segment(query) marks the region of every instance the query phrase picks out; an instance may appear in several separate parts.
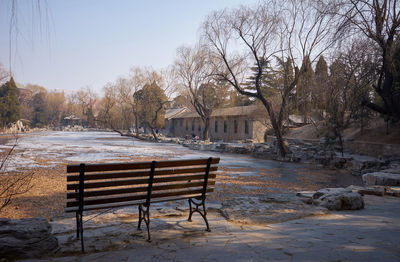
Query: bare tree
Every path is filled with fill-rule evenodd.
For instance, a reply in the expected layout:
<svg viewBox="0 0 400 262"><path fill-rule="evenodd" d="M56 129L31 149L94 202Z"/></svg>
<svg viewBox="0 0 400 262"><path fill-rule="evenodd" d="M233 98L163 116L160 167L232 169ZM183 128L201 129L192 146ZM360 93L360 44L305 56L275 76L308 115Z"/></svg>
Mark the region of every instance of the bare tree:
<svg viewBox="0 0 400 262"><path fill-rule="evenodd" d="M23 34L23 26L20 26L24 23L20 23L21 17L32 19L30 25L27 29L33 30L31 31L32 39L37 33L37 28L40 33L41 37L45 32L47 37L51 36L50 35L50 15L48 7L48 4L46 0L32 0L28 1L8 0L0 1L0 8L5 10L6 15L8 15L8 20L9 22L8 27L9 31L8 34L9 54L8 52L9 60L9 73L12 74L12 62L18 50L18 40ZM29 11L22 14L22 10Z"/></svg>
<svg viewBox="0 0 400 262"><path fill-rule="evenodd" d="M396 79L394 61L395 50L400 48L399 39L398 40L400 25L400 2L396 0L351 0L349 1L340 1L337 10L338 14L342 16L343 20L339 28L338 33L347 32L358 37L362 35L368 38L374 42L379 52L380 63L378 63L376 69L378 77L373 86L374 89L382 100L383 106L373 102L369 99L362 102L373 110L388 116L396 120L400 120L400 92L399 85L394 83L399 81L400 79Z"/></svg>
<svg viewBox="0 0 400 262"><path fill-rule="evenodd" d="M100 101L99 104L99 113L97 121L103 125L105 127L110 128L116 131L119 128L115 125L119 122L122 122L117 119L117 111L116 107L117 101L117 94L115 86L113 83L108 83L103 87L104 95Z"/></svg>
<svg viewBox="0 0 400 262"><path fill-rule="evenodd" d="M132 103L133 97L132 88L131 88L129 79L121 77L117 79L115 83L116 93L117 94L116 99L119 110L119 113L122 118L122 122L120 124L122 125L122 129L128 129L132 125L134 116L134 112L132 109Z"/></svg>
<svg viewBox="0 0 400 262"><path fill-rule="evenodd" d="M370 50L368 42L360 41L356 41L344 51L337 53L334 61L330 67L330 74L326 91L327 99L325 108L328 115L326 123L327 125L327 136L328 140L338 140L341 151L343 156L343 144L342 133L351 123L351 122L360 118L360 111L362 110L361 101L369 96L371 90L370 85L375 79L373 72L374 68L370 65L374 64L370 61Z"/></svg>
<svg viewBox="0 0 400 262"><path fill-rule="evenodd" d="M2 63L0 63L0 86L7 82L8 81L10 76L9 75L9 74L5 68L4 67Z"/></svg>
<svg viewBox="0 0 400 262"><path fill-rule="evenodd" d="M134 94L134 98L139 104L138 110L140 121L144 126L150 128L152 134L155 140L158 140L158 135L156 131L164 126L164 118L165 110L169 102L169 97L172 92L172 82L168 81L173 79L173 77L167 77L171 72L167 70L159 72L148 68L145 72L145 85L139 90Z"/></svg>
<svg viewBox="0 0 400 262"><path fill-rule="evenodd" d="M48 92L46 98L46 113L49 123L53 126L59 126L61 121L62 116L65 111L66 104L66 100L65 96L63 92Z"/></svg>
<svg viewBox="0 0 400 262"><path fill-rule="evenodd" d="M91 127L94 123L94 108L98 98L97 94L91 89L91 88L87 87L81 89L72 96L72 100L78 107L80 111L79 114L81 118L85 119L87 124Z"/></svg>
<svg viewBox="0 0 400 262"><path fill-rule="evenodd" d="M209 136L210 122L210 118L213 111L218 105L218 101L222 94L218 94L217 89L219 85L215 85L213 77L213 66L209 52L205 46L199 46L199 45L193 48L183 46L177 49L178 58L175 62L175 68L179 83L184 88L183 92L189 99L191 105L199 115L203 123L203 139L207 140Z"/></svg>
<svg viewBox="0 0 400 262"><path fill-rule="evenodd" d="M27 192L32 188L32 184L31 184L34 172L7 172L7 166L13 156L18 143L18 138L19 137L15 136L14 143L8 151L4 152L0 161L0 211L8 205L9 205L14 198L19 195L23 194Z"/></svg>
<svg viewBox="0 0 400 262"><path fill-rule="evenodd" d="M330 38L330 34L334 25L334 17L328 11L329 6L325 5L321 2L294 0L282 4L277 1L270 0L259 4L252 8L244 6L231 10L226 9L222 11L212 13L207 19L203 26L204 38L206 42L210 46L219 62L217 75L222 79L230 83L239 93L259 100L267 110L277 141L278 149L281 157L286 156L287 150L284 144L281 131L287 105L289 94L294 91L300 76L306 72L309 68L302 66L307 59L315 59L334 43L334 39ZM265 73L266 63L271 63L275 56L280 56L283 62L287 56L293 64L294 77L282 87L281 93L282 99L279 110L274 109L270 99L262 88L262 80ZM243 80L248 78L250 65L255 65L257 72L253 80L253 90L248 89Z"/></svg>
<svg viewBox="0 0 400 262"><path fill-rule="evenodd" d="M137 92L144 86L145 82L145 78L144 73L142 69L138 67L136 67L131 69L130 74L129 84L130 90L126 97L127 98L132 110L134 118L135 130L136 137L140 136L139 135L139 107L140 105L138 99L133 95Z"/></svg>

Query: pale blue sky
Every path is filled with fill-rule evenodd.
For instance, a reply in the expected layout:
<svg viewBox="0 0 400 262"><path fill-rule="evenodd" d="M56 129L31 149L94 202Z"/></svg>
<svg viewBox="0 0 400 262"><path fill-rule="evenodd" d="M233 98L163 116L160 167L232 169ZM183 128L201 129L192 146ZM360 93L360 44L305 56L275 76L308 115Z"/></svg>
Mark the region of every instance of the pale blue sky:
<svg viewBox="0 0 400 262"><path fill-rule="evenodd" d="M75 90L88 86L100 93L103 86L108 82L113 81L119 76L127 75L132 66L151 66L156 69L160 69L174 63L176 49L182 45L191 45L195 43L199 32L199 27L209 13L226 7L236 7L242 4L254 4L257 0L157 0L48 0L48 9L50 13L49 23L50 29L49 33L44 25L39 33L40 24L39 19L35 19L34 34L32 34L31 15L31 2L24 0L17 0L19 11L19 32L17 53L12 52L12 70L16 81L23 84L30 83L39 84L50 90L58 89ZM9 69L9 41L8 36L9 14L7 7L10 1L0 0L0 62Z"/></svg>

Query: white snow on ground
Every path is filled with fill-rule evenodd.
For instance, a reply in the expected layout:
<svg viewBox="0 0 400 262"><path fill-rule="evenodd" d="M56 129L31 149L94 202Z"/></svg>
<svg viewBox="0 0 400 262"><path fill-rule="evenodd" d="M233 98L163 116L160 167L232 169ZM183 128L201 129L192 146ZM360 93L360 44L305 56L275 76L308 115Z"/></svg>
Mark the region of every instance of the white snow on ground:
<svg viewBox="0 0 400 262"><path fill-rule="evenodd" d="M34 168L45 164L39 162L40 159L51 160L44 165L49 166L68 161L75 162L89 162L112 161L116 162L126 160L128 160L133 157L160 157L175 158L182 155L179 151L184 150L181 146L150 143L153 145L149 147L149 142L138 141L130 137L121 137L118 133L104 132L53 132L49 131L22 135L18 140L16 150L11 160L8 164L8 171L16 170L18 165L19 169L25 169ZM14 141L10 141L9 144L0 146L0 151L5 151L12 147Z"/></svg>

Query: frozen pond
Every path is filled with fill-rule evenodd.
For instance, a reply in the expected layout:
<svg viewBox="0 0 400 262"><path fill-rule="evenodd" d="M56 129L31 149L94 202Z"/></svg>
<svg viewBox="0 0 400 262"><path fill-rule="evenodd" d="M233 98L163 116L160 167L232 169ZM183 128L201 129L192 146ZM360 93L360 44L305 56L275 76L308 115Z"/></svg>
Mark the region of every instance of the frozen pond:
<svg viewBox="0 0 400 262"><path fill-rule="evenodd" d="M111 162L122 162L142 158L173 159L182 159L198 157L221 157L221 164L239 168L247 167L250 168L264 168L267 166L270 168L280 167L281 163L274 161L262 160L243 155L224 154L205 151L195 151L176 144L156 143L138 140L131 137L123 137L116 133L108 132L52 132L48 132L32 133L23 135L18 139L17 146L17 158L13 163L19 166L23 166L24 168L38 166L41 160L47 160L54 163L77 162L102 162L106 161ZM3 151L11 147L14 141L10 140L7 145L0 145L0 149ZM8 168L15 168L11 163ZM285 165L293 166L286 163Z"/></svg>
<svg viewBox="0 0 400 262"><path fill-rule="evenodd" d="M329 185L333 183L341 185L357 184L358 179L348 175L334 175L338 171L329 171L313 166L258 159L251 156L192 150L177 144L155 143L138 140L131 137L123 137L116 133L108 132L59 132L49 131L22 135L18 140L17 151L8 165L8 170L25 169L40 167L51 167L66 163L97 162L121 162L157 159L177 159L217 157L221 158L221 170L228 172L230 179L241 179L245 181L259 180L268 181L276 181L294 184L303 182L304 178L308 178L310 183ZM12 145L12 140L6 145L1 145L0 149L4 151ZM257 183L247 184L249 190L257 186Z"/></svg>

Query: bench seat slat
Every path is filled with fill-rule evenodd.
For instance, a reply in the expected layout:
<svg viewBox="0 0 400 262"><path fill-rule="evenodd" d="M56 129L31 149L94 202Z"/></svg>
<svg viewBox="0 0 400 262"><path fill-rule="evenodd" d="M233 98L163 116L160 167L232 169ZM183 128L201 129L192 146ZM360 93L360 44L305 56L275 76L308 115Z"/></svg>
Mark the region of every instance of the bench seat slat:
<svg viewBox="0 0 400 262"><path fill-rule="evenodd" d="M84 206L86 206L104 204L133 201L142 200L146 199L147 198L147 194L143 194L139 195L127 196L108 198L96 199L87 200L84 200ZM203 190L204 189L195 189L193 190L183 190L170 192L156 193L152 194L151 197L152 199L169 197L174 196L192 195L201 194ZM72 202L67 202L67 207L70 207L79 206L79 201L70 201ZM207 188L207 192L213 192L213 188L209 187L211 188Z"/></svg>
<svg viewBox="0 0 400 262"><path fill-rule="evenodd" d="M102 209L118 208L125 207L132 207L136 205L143 204L146 202L142 200L143 201L132 201L128 202L116 203L97 205L87 206L84 207L84 211L88 211ZM159 198L151 201L150 203L158 203L162 202L179 200L191 198L196 198L200 195L199 194L195 194L193 195L189 195L172 197L164 198ZM76 212L78 211L78 207L67 207L63 209L66 212ZM210 194L208 193L205 195L207 196Z"/></svg>
<svg viewBox="0 0 400 262"><path fill-rule="evenodd" d="M90 180L106 179L117 178L128 178L145 176L149 177L150 171L137 171L135 172L128 172L112 173L90 174L85 174L85 181ZM206 169L204 166L199 168L186 168L178 169L156 170L153 176L170 175L175 174L198 173L205 173ZM67 182L79 181L79 175L71 175L67 177ZM210 167L210 173L215 171L219 168L216 166Z"/></svg>
<svg viewBox="0 0 400 262"><path fill-rule="evenodd" d="M85 172L108 171L122 170L143 169L149 169L151 166L151 162L139 162L135 163L120 163L98 164L85 164ZM207 159L191 159L187 160L175 160L163 161L157 162L157 168L173 167L186 166L204 165L207 163ZM80 165L67 165L67 173L74 173L80 171ZM213 158L211 164L218 164L220 160L219 158Z"/></svg>
<svg viewBox="0 0 400 262"><path fill-rule="evenodd" d="M89 191L85 191L84 193L84 197L89 197L102 196L122 194L133 193L143 192L147 192L148 188L149 187L146 186L142 187L137 187L123 188L103 190ZM199 187L203 186L204 182L191 182L189 183L185 182L185 183L176 184L160 185L156 185L152 187L152 192L156 191L174 189L178 189L195 187ZM72 193L67 193L67 199L75 199L79 197L79 193L78 192L74 192ZM208 181L208 186L215 185L215 181Z"/></svg>
<svg viewBox="0 0 400 262"><path fill-rule="evenodd" d="M124 186L133 185L148 184L149 179L141 179L119 180L113 181L97 182L85 183L83 188L88 189L105 187L109 187ZM153 184L159 183L170 182L190 180L195 180L204 179L205 175L203 173L199 175L190 175L178 176L158 177L153 179ZM67 190L75 190L79 189L79 183L74 184L67 184ZM214 179L217 175L214 173L209 173L209 179Z"/></svg>

